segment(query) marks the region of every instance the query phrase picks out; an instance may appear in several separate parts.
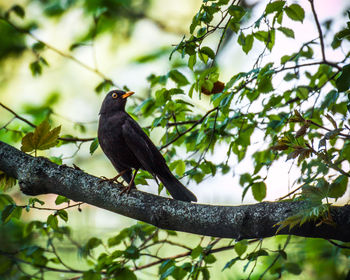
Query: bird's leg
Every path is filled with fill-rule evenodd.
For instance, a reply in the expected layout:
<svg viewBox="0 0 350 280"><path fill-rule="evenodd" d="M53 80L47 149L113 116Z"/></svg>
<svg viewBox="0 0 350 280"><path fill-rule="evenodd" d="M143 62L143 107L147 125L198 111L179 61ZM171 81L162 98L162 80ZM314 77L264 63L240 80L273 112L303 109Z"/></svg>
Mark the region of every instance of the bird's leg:
<svg viewBox="0 0 350 280"><path fill-rule="evenodd" d="M101 176L101 180L102 182L106 181L120 183L116 180L129 170L126 169L122 171L118 174L118 175L112 178L107 178L103 176Z"/></svg>
<svg viewBox="0 0 350 280"><path fill-rule="evenodd" d="M130 193L130 192L132 188L136 188L134 182L134 180L139 169L135 169L134 173L127 187L123 190L122 191L120 194L126 193Z"/></svg>

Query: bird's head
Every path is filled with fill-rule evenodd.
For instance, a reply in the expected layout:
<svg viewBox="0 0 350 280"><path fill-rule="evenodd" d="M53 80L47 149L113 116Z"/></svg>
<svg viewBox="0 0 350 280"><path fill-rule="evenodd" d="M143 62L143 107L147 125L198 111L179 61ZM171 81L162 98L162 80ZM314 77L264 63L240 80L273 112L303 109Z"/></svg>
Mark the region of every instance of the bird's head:
<svg viewBox="0 0 350 280"><path fill-rule="evenodd" d="M111 90L106 96L103 102L100 110L100 114L112 113L118 111L124 111L125 109L126 102L127 98L128 97L134 94L134 93L135 92L131 91L126 92L122 90Z"/></svg>

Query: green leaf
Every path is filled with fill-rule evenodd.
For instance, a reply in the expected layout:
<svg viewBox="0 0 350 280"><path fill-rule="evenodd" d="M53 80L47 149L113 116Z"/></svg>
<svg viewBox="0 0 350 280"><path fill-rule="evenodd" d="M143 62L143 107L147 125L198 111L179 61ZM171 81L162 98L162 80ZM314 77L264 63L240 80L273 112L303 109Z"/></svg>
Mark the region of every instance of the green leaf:
<svg viewBox="0 0 350 280"><path fill-rule="evenodd" d="M38 60L33 62L32 61L29 66L33 76L38 76L42 74L42 66L41 66L39 61Z"/></svg>
<svg viewBox="0 0 350 280"><path fill-rule="evenodd" d="M183 176L183 175L185 172L186 166L184 161L180 160L178 160L176 166L175 171L178 176Z"/></svg>
<svg viewBox="0 0 350 280"><path fill-rule="evenodd" d="M305 16L305 12L303 8L299 5L297 4L293 4L291 5L284 8L286 9L284 9L286 13L289 18L295 21L298 21L303 22Z"/></svg>
<svg viewBox="0 0 350 280"><path fill-rule="evenodd" d="M269 255L267 251L263 249L259 249L261 250L255 251L253 252L248 255L247 258L248 259L251 261L253 261L257 259L258 257L263 256L267 256Z"/></svg>
<svg viewBox="0 0 350 280"><path fill-rule="evenodd" d="M294 31L291 29L284 27L279 27L278 30L280 31L286 36L290 38L295 38Z"/></svg>
<svg viewBox="0 0 350 280"><path fill-rule="evenodd" d="M59 205L63 203L71 201L69 199L63 196L59 195L56 197L55 204L58 205Z"/></svg>
<svg viewBox="0 0 350 280"><path fill-rule="evenodd" d="M275 12L280 12L284 6L285 5L285 1L275 1L270 3L266 6L265 11L265 13L268 14Z"/></svg>
<svg viewBox="0 0 350 280"><path fill-rule="evenodd" d="M175 264L174 266L169 267L165 272L161 274L160 280L164 280L165 279L173 273L176 268Z"/></svg>
<svg viewBox="0 0 350 280"><path fill-rule="evenodd" d="M99 94L100 93L103 91L109 91L113 85L113 82L109 80L103 80L102 82L98 84L95 88L95 92Z"/></svg>
<svg viewBox="0 0 350 280"><path fill-rule="evenodd" d="M72 44L71 44L69 48L70 51L73 51L78 48L83 47L87 45L86 42L76 42Z"/></svg>
<svg viewBox="0 0 350 280"><path fill-rule="evenodd" d="M192 70L193 70L193 68L196 63L196 54L192 55L189 57L188 63L188 67Z"/></svg>
<svg viewBox="0 0 350 280"><path fill-rule="evenodd" d="M123 267L116 272L115 276L117 276L114 278L113 276L113 279L119 279L132 280L137 280L137 278L134 272L127 268L128 267Z"/></svg>
<svg viewBox="0 0 350 280"><path fill-rule="evenodd" d="M182 266L180 267L175 267L175 269L171 275L175 280L181 280L186 278L184 277L188 274L188 270L187 272L186 270L182 268ZM189 263L185 263L185 265L189 265L190 267ZM186 269L186 266L185 267Z"/></svg>
<svg viewBox="0 0 350 280"><path fill-rule="evenodd" d="M286 270L291 273L295 275L297 275L301 274L302 271L300 267L297 263L293 263L289 262L284 264Z"/></svg>
<svg viewBox="0 0 350 280"><path fill-rule="evenodd" d="M259 41L266 42L268 41L268 32L266 31L258 31L253 34L255 38L259 40Z"/></svg>
<svg viewBox="0 0 350 280"><path fill-rule="evenodd" d="M242 47L242 49L247 55L252 48L254 40L254 36L251 34L250 34L245 37L243 33L242 32L238 38L238 42Z"/></svg>
<svg viewBox="0 0 350 280"><path fill-rule="evenodd" d="M258 91L263 93L267 93L273 91L274 89L272 83L272 76L268 75L264 75L258 82Z"/></svg>
<svg viewBox="0 0 350 280"><path fill-rule="evenodd" d="M201 37L205 35L207 31L207 27L200 27L202 28L198 29L197 33L197 37Z"/></svg>
<svg viewBox="0 0 350 280"><path fill-rule="evenodd" d="M47 225L49 226L54 230L58 230L58 221L57 216L53 215L49 215L47 219Z"/></svg>
<svg viewBox="0 0 350 280"><path fill-rule="evenodd" d="M192 35L195 29L200 23L199 19L200 15L200 12L199 12L193 17L192 22L190 26L190 32ZM179 46L178 44L177 49Z"/></svg>
<svg viewBox="0 0 350 280"><path fill-rule="evenodd" d="M124 256L129 259L138 259L140 257L140 253L137 247L133 245L130 245L124 252Z"/></svg>
<svg viewBox="0 0 350 280"><path fill-rule="evenodd" d="M5 224L10 221L11 218L13 213L17 206L14 204L9 204L11 205L7 205L3 211L1 213L1 219L4 224Z"/></svg>
<svg viewBox="0 0 350 280"><path fill-rule="evenodd" d="M15 178L11 177L5 173L0 170L0 188L1 190L6 191L13 187L16 183L17 182Z"/></svg>
<svg viewBox="0 0 350 280"><path fill-rule="evenodd" d="M171 79L179 85L177 86L184 86L190 83L188 81L187 79L182 73L175 69L173 70L171 70L168 74Z"/></svg>
<svg viewBox="0 0 350 280"><path fill-rule="evenodd" d="M90 145L90 153L91 155L95 152L99 145L98 138L96 137Z"/></svg>
<svg viewBox="0 0 350 280"><path fill-rule="evenodd" d="M32 49L34 52L38 52L44 49L45 47L45 45L41 42L37 42L32 45Z"/></svg>
<svg viewBox="0 0 350 280"><path fill-rule="evenodd" d="M42 64L46 66L48 66L49 65L47 61L46 62L46 58L45 60L41 55L39 58L39 60L41 63Z"/></svg>
<svg viewBox="0 0 350 280"><path fill-rule="evenodd" d="M191 258L194 259L198 258L201 254L203 251L203 250L202 246L199 245L193 249L191 253Z"/></svg>
<svg viewBox="0 0 350 280"><path fill-rule="evenodd" d="M248 243L247 240L242 240L238 242L237 242L234 247L235 250L238 256L242 256L246 251L248 247Z"/></svg>
<svg viewBox="0 0 350 280"><path fill-rule="evenodd" d="M235 5L231 5L228 10L229 13L233 18L236 22L239 22L246 13L246 12L242 6Z"/></svg>
<svg viewBox="0 0 350 280"><path fill-rule="evenodd" d="M171 259L170 259L163 261L159 268L159 274L162 274L167 271L170 267L175 266L175 261Z"/></svg>
<svg viewBox="0 0 350 280"><path fill-rule="evenodd" d="M84 271L83 274L83 278L81 279L86 280L101 280L101 274L100 272L96 272L92 270L87 270L89 271Z"/></svg>
<svg viewBox="0 0 350 280"><path fill-rule="evenodd" d="M248 173L244 173L242 174L241 175L239 181L239 183L243 188L244 184L252 182L252 178L250 174Z"/></svg>
<svg viewBox="0 0 350 280"><path fill-rule="evenodd" d="M343 67L341 75L337 78L336 82L336 86L339 92L343 92L349 89L350 87L350 64L348 64Z"/></svg>
<svg viewBox="0 0 350 280"><path fill-rule="evenodd" d="M90 250L95 248L101 245L102 243L101 239L95 237L91 237L93 238L90 238L85 246Z"/></svg>
<svg viewBox="0 0 350 280"><path fill-rule="evenodd" d="M228 262L227 262L222 270L222 271L228 268L232 268L230 267L235 264L237 261L241 260L240 257L237 257L232 259Z"/></svg>
<svg viewBox="0 0 350 280"><path fill-rule="evenodd" d="M240 23L237 22L233 19L232 18L229 22L229 25L228 25L231 30L235 33L239 33L238 32L240 29L240 25L241 27Z"/></svg>
<svg viewBox="0 0 350 280"><path fill-rule="evenodd" d="M123 229L125 230L122 230L119 234L108 239L108 246L111 247L118 245L126 238L127 238L128 234L128 233L127 229Z"/></svg>
<svg viewBox="0 0 350 280"><path fill-rule="evenodd" d="M45 150L50 148L56 146L58 142L58 137L61 129L61 125L51 130L50 129L50 125L47 119L40 124L40 125L35 128L34 132L31 132L25 135L22 139L22 143L21 150L24 152L30 152L34 150Z"/></svg>
<svg viewBox="0 0 350 280"><path fill-rule="evenodd" d="M50 158L49 156L50 161L58 165L62 165L62 158L60 157L51 156Z"/></svg>
<svg viewBox="0 0 350 280"><path fill-rule="evenodd" d="M265 43L265 44L270 51L271 51L273 46L274 46L275 40L275 29L271 29L271 30L267 32L268 31L258 31L253 34L255 38Z"/></svg>
<svg viewBox="0 0 350 280"><path fill-rule="evenodd" d="M345 193L347 188L348 182L348 177L344 175L341 175L335 179L329 186L329 191L328 196L332 198L338 198L342 197Z"/></svg>
<svg viewBox="0 0 350 280"><path fill-rule="evenodd" d="M200 52L206 54L209 58L213 59L215 58L215 54L213 50L210 48L206 46L204 48L203 46L200 50Z"/></svg>
<svg viewBox="0 0 350 280"><path fill-rule="evenodd" d="M214 255L212 254L210 254L204 257L204 262L207 264L211 264L216 262L216 259Z"/></svg>
<svg viewBox="0 0 350 280"><path fill-rule="evenodd" d="M64 221L67 222L68 220L68 215L67 211L66 211L62 209L63 210L58 210L57 213L60 218Z"/></svg>
<svg viewBox="0 0 350 280"><path fill-rule="evenodd" d="M39 203L41 206L45 204L45 202L40 200L37 198L30 198L28 202L28 206L29 205L35 206L35 203Z"/></svg>
<svg viewBox="0 0 350 280"><path fill-rule="evenodd" d="M207 135L206 131L202 130L197 134L196 145L197 145L201 144L204 139L205 137L206 139Z"/></svg>
<svg viewBox="0 0 350 280"><path fill-rule="evenodd" d="M145 100L139 105L134 109L135 114L136 113L140 111L141 111L144 116L146 117L152 114L153 112L156 108L156 104L155 100L151 97Z"/></svg>
<svg viewBox="0 0 350 280"><path fill-rule="evenodd" d="M266 197L266 184L263 182L257 182L252 185L252 192L255 199L260 202Z"/></svg>

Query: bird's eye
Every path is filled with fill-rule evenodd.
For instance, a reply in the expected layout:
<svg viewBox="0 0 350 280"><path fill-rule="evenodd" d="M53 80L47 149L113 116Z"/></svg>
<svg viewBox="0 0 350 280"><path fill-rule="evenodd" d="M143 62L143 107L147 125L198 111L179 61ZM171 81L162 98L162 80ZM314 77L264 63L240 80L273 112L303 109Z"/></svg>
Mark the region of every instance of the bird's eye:
<svg viewBox="0 0 350 280"><path fill-rule="evenodd" d="M118 97L117 93L113 92L115 93L112 93L112 98L117 98Z"/></svg>

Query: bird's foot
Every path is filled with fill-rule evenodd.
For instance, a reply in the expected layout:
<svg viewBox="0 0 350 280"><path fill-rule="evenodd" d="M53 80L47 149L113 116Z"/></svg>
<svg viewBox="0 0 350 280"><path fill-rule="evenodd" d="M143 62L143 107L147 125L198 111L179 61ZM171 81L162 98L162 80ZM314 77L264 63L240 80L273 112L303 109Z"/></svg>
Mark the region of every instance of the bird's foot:
<svg viewBox="0 0 350 280"><path fill-rule="evenodd" d="M138 169L135 169L135 171L128 185L125 189L121 191L120 195L123 195L121 194L125 193L129 194L131 190L132 189L136 189L136 187L134 181L135 178L138 171Z"/></svg>
<svg viewBox="0 0 350 280"><path fill-rule="evenodd" d="M128 186L123 189L120 193L120 195L125 194L123 193L129 194L131 190L132 189L136 189L135 184L134 186L133 182L132 182L128 184Z"/></svg>
<svg viewBox="0 0 350 280"><path fill-rule="evenodd" d="M121 175L119 173L118 175L112 178L108 178L104 176L101 176L100 179L100 183L107 182L105 181L119 184L122 184L122 182L119 182L118 179Z"/></svg>
<svg viewBox="0 0 350 280"><path fill-rule="evenodd" d="M119 182L117 179L123 175L124 175L125 172L127 172L127 170L124 170L122 171L116 176L112 178L108 178L104 176L99 177L101 178L100 181L101 183L106 181L115 183L120 184L121 184L125 181L122 180L122 182Z"/></svg>

